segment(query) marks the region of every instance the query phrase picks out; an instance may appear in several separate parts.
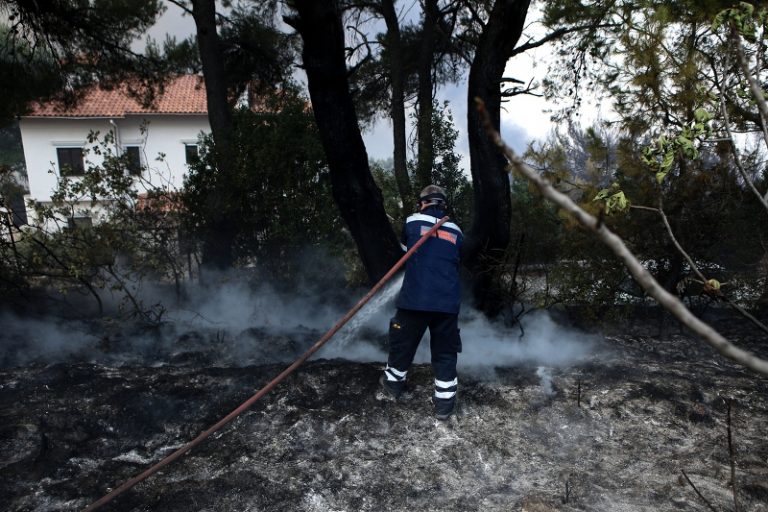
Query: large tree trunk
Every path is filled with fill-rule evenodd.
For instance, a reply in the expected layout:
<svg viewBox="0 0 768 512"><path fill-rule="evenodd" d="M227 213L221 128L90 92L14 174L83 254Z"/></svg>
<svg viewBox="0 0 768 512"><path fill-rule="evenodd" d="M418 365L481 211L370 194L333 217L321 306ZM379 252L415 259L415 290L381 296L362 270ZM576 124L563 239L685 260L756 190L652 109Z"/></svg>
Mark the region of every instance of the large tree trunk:
<svg viewBox="0 0 768 512"><path fill-rule="evenodd" d="M464 260L474 277L474 294L477 307L491 315L498 313L502 300L502 290L497 281L496 263L500 260L509 243L511 215L509 176L505 169L506 161L486 134L475 106L475 97L483 100L494 127L498 132L500 127L501 83L505 67L522 32L530 0L496 0L480 38L470 70L468 82L468 136L474 195L474 212L473 221L464 250Z"/></svg>
<svg viewBox="0 0 768 512"><path fill-rule="evenodd" d="M371 281L376 281L388 271L402 253L397 239L384 210L382 194L372 178L368 163L368 159L349 88L345 58L344 33L337 1L332 0L296 0L293 4L298 15L285 20L299 32L303 40L303 66L306 71L311 102L330 170L334 199L355 241L363 264Z"/></svg>
<svg viewBox="0 0 768 512"><path fill-rule="evenodd" d="M435 32L439 14L437 0L424 0L424 15L418 64L418 108L417 129L418 145L417 166L415 180L417 191L432 183L433 179L432 173L434 161L434 152L432 130L433 98L433 71L435 44Z"/></svg>
<svg viewBox="0 0 768 512"><path fill-rule="evenodd" d="M402 213L404 218L408 216L412 210L416 199L413 193L407 167L407 138L406 131L404 66L402 52L402 44L399 24L393 0L381 0L381 11L387 27L387 48L389 55L389 71L392 91L391 106L391 114L393 126L393 145L394 173L402 203Z"/></svg>
<svg viewBox="0 0 768 512"><path fill-rule="evenodd" d="M216 170L226 184L229 174L228 159L232 121L227 95L224 68L224 63L216 27L215 0L193 0L192 5L197 34L197 39L206 89L208 116L214 142ZM233 265L233 248L238 219L233 218L227 206L228 201L224 194L228 187L218 187L217 191L211 191L208 197L206 206L208 221L206 232L203 236L203 245L202 258L204 267L215 269L226 269Z"/></svg>

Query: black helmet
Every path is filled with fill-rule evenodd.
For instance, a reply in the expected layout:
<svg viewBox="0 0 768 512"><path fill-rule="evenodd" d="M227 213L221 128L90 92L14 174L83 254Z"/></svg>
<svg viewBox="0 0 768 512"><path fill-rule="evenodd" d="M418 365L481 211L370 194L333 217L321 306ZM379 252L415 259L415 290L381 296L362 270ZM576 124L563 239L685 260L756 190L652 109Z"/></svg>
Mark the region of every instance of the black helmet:
<svg viewBox="0 0 768 512"><path fill-rule="evenodd" d="M425 202L429 204L426 206L437 205L444 205L446 201L446 196L444 191L441 187L434 185L429 185L422 190L419 197L419 203Z"/></svg>

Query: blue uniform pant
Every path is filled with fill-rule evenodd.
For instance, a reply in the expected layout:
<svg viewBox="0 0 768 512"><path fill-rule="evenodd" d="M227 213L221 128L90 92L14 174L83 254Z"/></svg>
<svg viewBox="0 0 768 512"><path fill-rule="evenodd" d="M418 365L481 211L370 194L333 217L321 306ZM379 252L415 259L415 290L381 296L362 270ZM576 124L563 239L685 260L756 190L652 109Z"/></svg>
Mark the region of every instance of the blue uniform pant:
<svg viewBox="0 0 768 512"><path fill-rule="evenodd" d="M457 361L457 355L461 350L461 342L458 325L458 315L449 313L418 311L398 308L395 317L390 320L389 335L389 348L388 367L396 370L396 374L404 378L407 371L412 363L419 344L427 328L430 330L431 361L436 381L445 382L455 382L457 375L456 367Z"/></svg>

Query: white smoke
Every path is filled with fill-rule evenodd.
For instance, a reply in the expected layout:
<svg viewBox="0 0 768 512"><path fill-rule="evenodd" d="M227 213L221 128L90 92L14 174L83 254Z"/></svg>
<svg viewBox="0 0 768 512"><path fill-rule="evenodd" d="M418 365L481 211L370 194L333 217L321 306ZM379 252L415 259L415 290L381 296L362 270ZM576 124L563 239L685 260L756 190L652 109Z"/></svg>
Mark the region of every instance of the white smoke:
<svg viewBox="0 0 768 512"><path fill-rule="evenodd" d="M260 328L271 333L279 333L298 328L323 329L329 326L329 320L339 315L339 309L319 297L309 297L298 292L290 295L279 293L270 285L263 284L255 288L244 280L229 280L214 286L207 286L197 290L193 288L189 302L183 309L170 310L166 318L171 322L191 328L198 327L217 327L236 332L251 328Z"/></svg>
<svg viewBox="0 0 768 512"><path fill-rule="evenodd" d="M327 300L327 294L310 289L281 292L266 284L255 286L242 279L229 278L210 286L189 285L186 290L188 299L183 306L168 309L163 316L164 325L150 329L109 322L83 322L55 319L25 319L7 313L0 316L3 328L0 334L0 366L13 366L39 362L46 363L84 361L123 364L184 364L185 353L198 353L200 364L246 365L266 362L291 361L329 330L366 291L348 292L346 301ZM590 355L594 350L596 338L555 323L546 311L538 311L522 318L523 337L519 327L508 328L500 323L490 321L477 311L464 307L459 319L463 348L459 358L459 370L483 378L494 378L494 368L521 365L554 367L574 363ZM401 275L384 288L333 338L314 357L385 363L387 358L387 332L390 319L395 313L394 299L403 281ZM145 302L171 304L175 302L158 291L145 287ZM428 334L421 343L415 362L427 364L430 360Z"/></svg>
<svg viewBox="0 0 768 512"><path fill-rule="evenodd" d="M1 313L0 318L0 324L2 328L0 334L0 366L12 366L23 365L38 361L49 362L55 362L87 358L90 347L94 347L98 345L99 340L97 336L86 332L85 324L75 321L60 321L49 319L22 318L9 313Z"/></svg>
<svg viewBox="0 0 768 512"><path fill-rule="evenodd" d="M523 364L553 367L564 366L582 360L594 353L597 337L556 323L547 311L540 310L521 317L522 334L520 327L505 327L499 323L491 322L478 311L467 311L460 322L463 351L460 357L460 365L466 368L486 368L494 366L502 367Z"/></svg>
<svg viewBox="0 0 768 512"><path fill-rule="evenodd" d="M559 367L579 362L589 357L595 352L599 337L556 323L546 310L536 311L522 317L521 326L507 327L501 322L493 322L476 310L464 306L459 319L463 349L459 357L459 369L479 378L495 376L493 368L520 365ZM377 349L360 336L363 331L386 338L389 320L395 313L394 299L403 277L382 292L378 300L373 301L359 313L360 318L345 329L340 340L332 340L329 347L320 352L320 357L336 357L347 358L345 354L354 352L354 360L363 360L368 356L380 356L375 361L386 361L386 353ZM415 363L430 363L429 336L426 332L416 354Z"/></svg>
<svg viewBox="0 0 768 512"><path fill-rule="evenodd" d="M542 391L546 397L550 397L555 395L552 379L551 371L548 367L541 366L537 368L536 374L540 379Z"/></svg>

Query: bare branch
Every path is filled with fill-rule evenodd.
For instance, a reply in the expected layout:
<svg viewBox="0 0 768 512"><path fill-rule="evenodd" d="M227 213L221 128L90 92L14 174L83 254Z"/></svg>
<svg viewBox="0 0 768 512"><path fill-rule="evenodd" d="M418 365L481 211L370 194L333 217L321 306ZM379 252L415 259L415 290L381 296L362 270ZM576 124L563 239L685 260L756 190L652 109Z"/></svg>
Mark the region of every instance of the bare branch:
<svg viewBox="0 0 768 512"><path fill-rule="evenodd" d="M663 209L662 200L659 196L659 206L658 211L662 219L669 236L675 247L681 255L685 258L692 270L703 283L706 283L707 279L699 270L694 261L682 247L675 236L667 217Z"/></svg>
<svg viewBox="0 0 768 512"><path fill-rule="evenodd" d="M742 177L764 207L768 212L768 190L764 197L757 189L753 181L749 176L744 168L742 160L732 134L730 126L730 120L726 103L725 92L725 75L722 82L717 81L720 94L720 109L723 116L723 121L727 136L730 142L731 148L737 168Z"/></svg>
<svg viewBox="0 0 768 512"><path fill-rule="evenodd" d="M743 308L731 300L726 297L719 297L730 306L740 313L743 316L752 322L756 326L768 335L768 327L747 311Z"/></svg>
<svg viewBox="0 0 768 512"><path fill-rule="evenodd" d="M488 114L482 101L476 98L477 107L483 120L487 133L510 163L510 169L516 171L537 187L542 195L574 218L583 226L594 233L620 259L639 285L662 306L669 311L681 322L722 355L760 374L768 376L768 362L734 345L713 328L692 314L678 298L664 289L628 248L622 239L604 225L598 226L598 219L581 208L569 197L555 189L551 183L526 164L506 145L492 125Z"/></svg>
<svg viewBox="0 0 768 512"><path fill-rule="evenodd" d="M729 399L727 402L727 437L729 453L731 476L731 482L734 506L734 512L739 512L740 509L737 498L736 476L735 469L735 453L732 438L732 406L733 400Z"/></svg>
<svg viewBox="0 0 768 512"><path fill-rule="evenodd" d="M558 29L535 41L530 40L524 44L515 48L510 56L514 56L527 51L541 46L549 42L560 38L571 33L585 30L614 27L617 24L590 24L588 25L580 25L575 27L563 28Z"/></svg>
<svg viewBox="0 0 768 512"><path fill-rule="evenodd" d="M168 0L168 2L179 7L183 11L188 14L194 16L194 12L187 6L185 2L177 0Z"/></svg>
<svg viewBox="0 0 768 512"><path fill-rule="evenodd" d="M742 43L741 36L737 33L735 28L731 29L731 39L735 48L738 59L738 64L748 83L760 113L760 123L763 133L767 148L768 146L768 102L766 102L762 88L755 78L752 74L746 57Z"/></svg>
<svg viewBox="0 0 768 512"><path fill-rule="evenodd" d="M701 493L698 489L693 483L685 472L684 470L680 470L688 483L693 489L699 497L708 507L708 508L714 512L719 512Z"/></svg>
<svg viewBox="0 0 768 512"><path fill-rule="evenodd" d="M507 98L523 94L538 97L543 97L543 94L532 92L539 87L533 84L533 78L532 78L525 87L514 86L503 89L501 93L502 98ZM516 79L509 78L509 79L506 78L501 81L502 84L509 82L519 84L524 84L524 82Z"/></svg>

